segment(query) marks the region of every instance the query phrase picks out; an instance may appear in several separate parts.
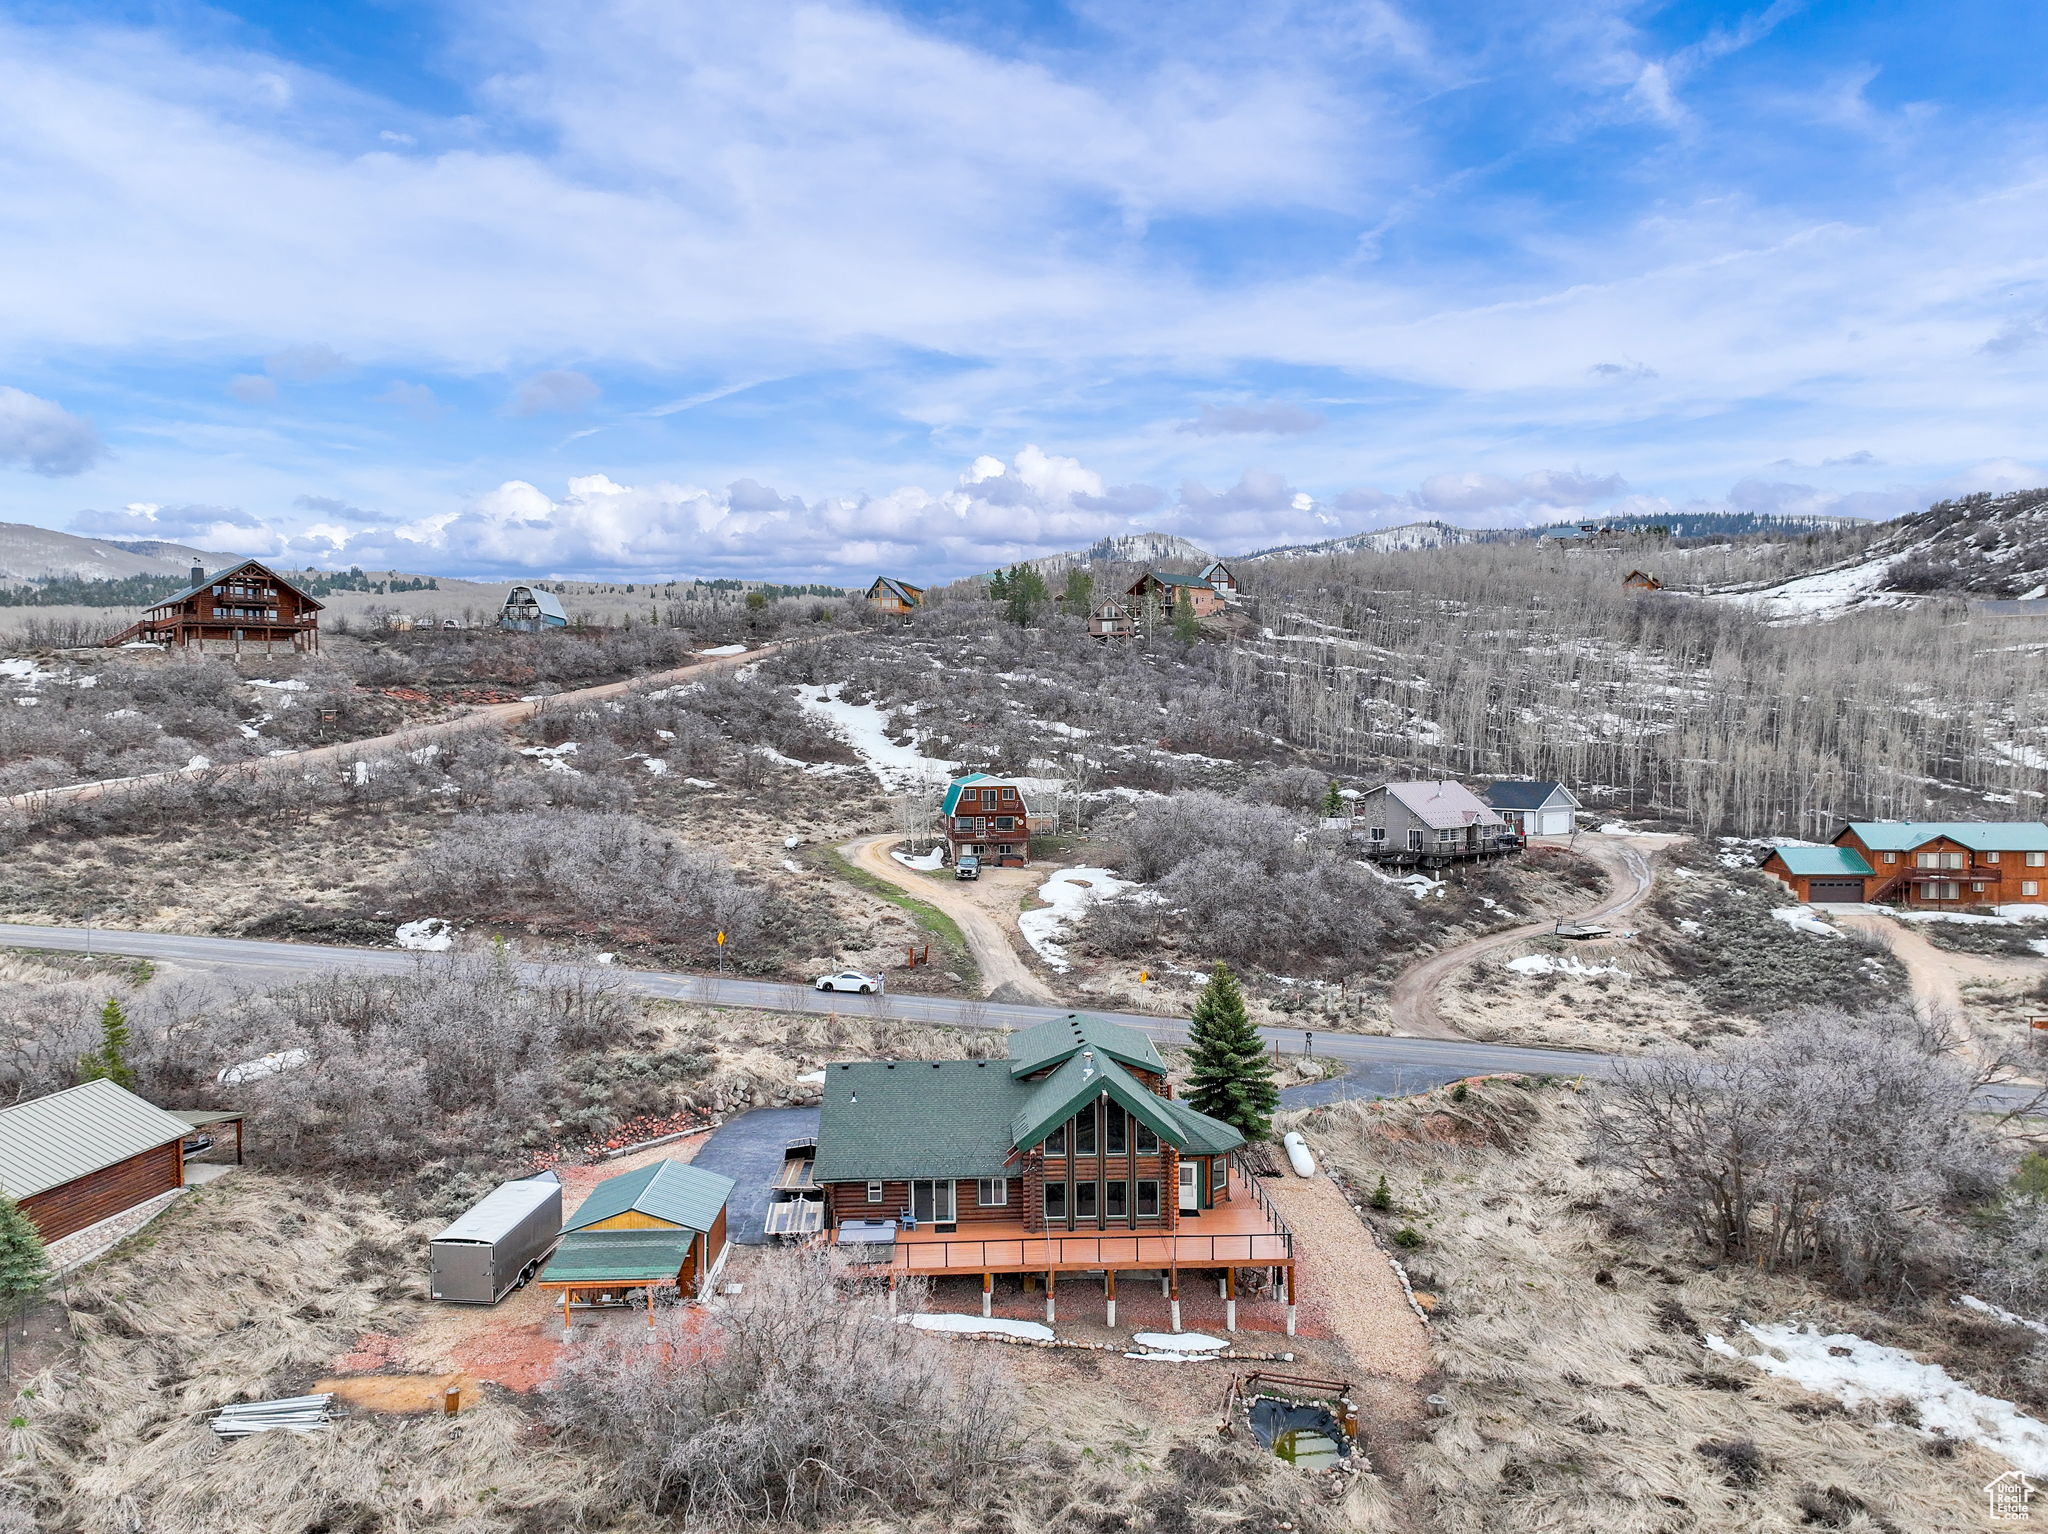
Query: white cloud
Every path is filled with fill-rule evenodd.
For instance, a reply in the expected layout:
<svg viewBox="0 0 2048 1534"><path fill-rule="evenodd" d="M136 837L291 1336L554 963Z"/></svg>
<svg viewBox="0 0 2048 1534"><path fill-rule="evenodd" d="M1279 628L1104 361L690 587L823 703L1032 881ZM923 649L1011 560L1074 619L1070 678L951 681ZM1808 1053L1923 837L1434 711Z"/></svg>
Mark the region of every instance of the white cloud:
<svg viewBox="0 0 2048 1534"><path fill-rule="evenodd" d="M571 370L548 370L532 375L518 386L507 406L509 413L520 418L546 413L577 413L594 403L601 393L599 386L584 373Z"/></svg>
<svg viewBox="0 0 2048 1534"><path fill-rule="evenodd" d="M280 391L276 379L263 374L238 374L231 378L226 386L226 391L231 397L244 404L259 405L273 403L279 396Z"/></svg>
<svg viewBox="0 0 2048 1534"><path fill-rule="evenodd" d="M251 554L283 552L289 540L262 521L236 508L205 505L164 506L138 501L114 511L81 510L71 521L71 531L97 537L160 540L190 544L202 548Z"/></svg>
<svg viewBox="0 0 2048 1534"><path fill-rule="evenodd" d="M1177 430L1207 436L1239 434L1304 434L1326 424L1325 416L1298 406L1276 403L1221 406L1205 403L1195 419L1181 423Z"/></svg>
<svg viewBox="0 0 2048 1534"><path fill-rule="evenodd" d="M396 408L415 420L428 421L438 418L443 413L443 407L431 387L402 380L394 380L383 392L375 397L375 402Z"/></svg>
<svg viewBox="0 0 2048 1534"><path fill-rule="evenodd" d="M69 412L57 403L12 387L0 386L0 466L24 468L39 475L58 477L80 474L101 459L104 449L91 419Z"/></svg>

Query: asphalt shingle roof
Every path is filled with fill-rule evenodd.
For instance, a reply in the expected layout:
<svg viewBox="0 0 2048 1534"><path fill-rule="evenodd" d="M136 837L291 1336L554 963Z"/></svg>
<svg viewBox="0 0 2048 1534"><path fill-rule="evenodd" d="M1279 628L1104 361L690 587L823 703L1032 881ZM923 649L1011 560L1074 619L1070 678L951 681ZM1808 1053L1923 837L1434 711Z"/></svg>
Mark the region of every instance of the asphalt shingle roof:
<svg viewBox="0 0 2048 1534"><path fill-rule="evenodd" d="M637 1230L593 1232L563 1236L538 1281L589 1284L675 1282L696 1232L688 1231Z"/></svg>
<svg viewBox="0 0 2048 1534"><path fill-rule="evenodd" d="M1470 826L1505 826L1502 818L1460 783L1448 780L1389 783L1367 793L1382 791L1404 805L1426 825L1434 829L1447 829Z"/></svg>
<svg viewBox="0 0 2048 1534"><path fill-rule="evenodd" d="M564 1232L576 1231L630 1211L644 1214L691 1231L709 1231L735 1185L735 1179L672 1159L664 1159L645 1167L610 1178L597 1185L563 1227Z"/></svg>
<svg viewBox="0 0 2048 1534"><path fill-rule="evenodd" d="M865 1062L828 1065L818 1133L818 1151L813 1174L818 1182L920 1178L992 1178L1005 1176L1010 1155L1009 1124L1023 1091L1002 1061L950 1061L942 1062Z"/></svg>
<svg viewBox="0 0 2048 1534"><path fill-rule="evenodd" d="M1873 876L1875 872L1861 854L1852 848L1831 846L1827 847L1782 847L1775 849L1775 854L1791 874L1802 876Z"/></svg>
<svg viewBox="0 0 2048 1534"><path fill-rule="evenodd" d="M1151 1040L1139 1030L1081 1014L1070 1016L1012 1034L1009 1044L1010 1070L1014 1076L1030 1076L1088 1048L1126 1064L1164 1074L1166 1068Z"/></svg>
<svg viewBox="0 0 2048 1534"><path fill-rule="evenodd" d="M167 1143L184 1139L192 1130L183 1121L108 1080L100 1079L0 1110L0 1189L18 1201L70 1182Z"/></svg>
<svg viewBox="0 0 2048 1534"><path fill-rule="evenodd" d="M1493 808L1523 811L1539 809L1562 789L1562 784L1552 781L1507 780L1493 783L1485 790L1484 801ZM1566 798L1574 806L1578 801L1566 791Z"/></svg>
<svg viewBox="0 0 2048 1534"><path fill-rule="evenodd" d="M1974 851L2048 851L2048 825L2038 821L1996 822L1930 822L1884 821L1851 823L1843 834L1853 831L1866 846L1879 851L1908 851L1939 839L1952 840Z"/></svg>

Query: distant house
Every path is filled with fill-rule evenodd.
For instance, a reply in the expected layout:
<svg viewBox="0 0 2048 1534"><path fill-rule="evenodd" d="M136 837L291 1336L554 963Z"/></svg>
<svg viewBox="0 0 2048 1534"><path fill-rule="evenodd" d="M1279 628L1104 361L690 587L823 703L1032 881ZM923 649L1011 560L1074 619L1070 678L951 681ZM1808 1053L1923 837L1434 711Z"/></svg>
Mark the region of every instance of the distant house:
<svg viewBox="0 0 2048 1534"><path fill-rule="evenodd" d="M1129 639L1136 635L1136 622L1129 607L1121 600L1109 599L1095 604L1088 615L1088 633L1091 638L1103 641Z"/></svg>
<svg viewBox="0 0 2048 1534"><path fill-rule="evenodd" d="M15 1199L45 1242L55 1241L185 1185L183 1143L196 1133L189 1119L162 1110L113 1082L100 1079L0 1110L0 1190Z"/></svg>
<svg viewBox="0 0 2048 1534"><path fill-rule="evenodd" d="M1775 848L1762 863L1762 871L1787 886L1798 899L1814 903L1856 902L1891 903L1935 909L2012 904L2048 904L2048 825L2038 821L1995 822L1876 821L1848 824L1827 848Z"/></svg>
<svg viewBox="0 0 2048 1534"><path fill-rule="evenodd" d="M204 651L208 643L239 653L259 645L269 655L280 645L294 651L318 651L318 613L324 605L266 565L250 559L209 576L199 565L191 568L189 586L148 609L144 617L103 642L107 648L138 641Z"/></svg>
<svg viewBox="0 0 2048 1534"><path fill-rule="evenodd" d="M1178 1286L1185 1272L1220 1281L1228 1299L1225 1327L1234 1328L1240 1274L1252 1270L1279 1283L1292 1330L1294 1262L1291 1233L1236 1161L1245 1139L1237 1129L1174 1098L1159 1052L1142 1031L1074 1015L1011 1034L1007 1059L836 1063L826 1067L813 1176L822 1187L836 1244L876 1255L893 1287L900 1278L954 1274L981 1278L984 1315L997 1274L1029 1274L1045 1288L1050 1320L1054 1290L1099 1274L1113 1327L1118 1275L1141 1273L1164 1284L1178 1326Z"/></svg>
<svg viewBox="0 0 2048 1534"><path fill-rule="evenodd" d="M1148 571L1127 590L1127 595L1139 609L1155 604L1163 610L1185 609L1198 619L1210 617L1223 611L1225 604L1223 597L1211 582L1201 577L1154 571Z"/></svg>
<svg viewBox="0 0 2048 1534"><path fill-rule="evenodd" d="M702 1297L719 1267L727 1245L726 1203L736 1183L729 1177L668 1158L600 1182L562 1227L562 1239L535 1283L560 1295L566 1329L572 1304L623 1304L672 1287L683 1298Z"/></svg>
<svg viewBox="0 0 2048 1534"><path fill-rule="evenodd" d="M1367 857L1379 860L1435 866L1455 860L1492 856L1518 850L1523 844L1506 819L1460 783L1444 780L1390 783L1362 792L1352 803L1352 835L1363 840Z"/></svg>
<svg viewBox="0 0 2048 1534"><path fill-rule="evenodd" d="M1239 590L1237 578L1221 560L1210 562L1198 572L1199 578L1207 581L1227 600L1236 596Z"/></svg>
<svg viewBox="0 0 2048 1534"><path fill-rule="evenodd" d="M1663 590L1664 583L1654 575L1638 570L1631 570L1624 578L1624 587L1649 591Z"/></svg>
<svg viewBox="0 0 2048 1534"><path fill-rule="evenodd" d="M871 608L890 616L909 617L922 603L925 589L891 577L877 577L866 593L866 600Z"/></svg>
<svg viewBox="0 0 2048 1534"><path fill-rule="evenodd" d="M504 629L529 632L567 627L569 622L558 596L538 586L518 585L510 590L501 609L499 624Z"/></svg>
<svg viewBox="0 0 2048 1534"><path fill-rule="evenodd" d="M1026 866L1029 860L1030 808L1023 783L976 772L950 782L940 805L943 830L953 862L962 854L971 854L999 866Z"/></svg>
<svg viewBox="0 0 2048 1534"><path fill-rule="evenodd" d="M1487 806L1496 811L1522 836L1551 835L1569 835L1573 828L1573 812L1582 807L1579 800L1560 783L1534 780L1506 780L1490 784L1483 797Z"/></svg>

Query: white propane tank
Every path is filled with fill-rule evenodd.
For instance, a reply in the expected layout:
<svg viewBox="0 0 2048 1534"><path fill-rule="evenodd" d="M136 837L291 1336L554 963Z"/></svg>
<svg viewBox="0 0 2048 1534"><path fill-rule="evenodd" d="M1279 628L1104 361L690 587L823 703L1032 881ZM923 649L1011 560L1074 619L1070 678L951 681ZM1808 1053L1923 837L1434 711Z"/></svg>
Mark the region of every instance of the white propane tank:
<svg viewBox="0 0 2048 1534"><path fill-rule="evenodd" d="M1283 1145L1294 1173L1305 1178L1315 1176L1315 1160L1303 1137L1299 1132L1290 1131L1283 1138Z"/></svg>

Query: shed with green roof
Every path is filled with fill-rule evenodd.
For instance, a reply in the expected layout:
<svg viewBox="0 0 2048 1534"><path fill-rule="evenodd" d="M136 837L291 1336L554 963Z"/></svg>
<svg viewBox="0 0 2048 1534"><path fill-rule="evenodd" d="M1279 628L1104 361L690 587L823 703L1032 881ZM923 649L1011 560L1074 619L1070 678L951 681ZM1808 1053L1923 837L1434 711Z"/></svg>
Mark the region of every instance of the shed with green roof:
<svg viewBox="0 0 2048 1534"><path fill-rule="evenodd" d="M731 1177L667 1158L601 1181L563 1223L563 1238L536 1283L562 1296L564 1327L568 1328L573 1304L623 1304L638 1300L649 1303L657 1291L673 1286L682 1297L698 1297L709 1287L726 1249L726 1203L736 1184Z"/></svg>

